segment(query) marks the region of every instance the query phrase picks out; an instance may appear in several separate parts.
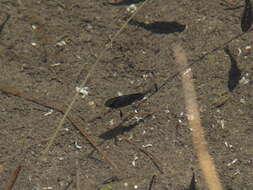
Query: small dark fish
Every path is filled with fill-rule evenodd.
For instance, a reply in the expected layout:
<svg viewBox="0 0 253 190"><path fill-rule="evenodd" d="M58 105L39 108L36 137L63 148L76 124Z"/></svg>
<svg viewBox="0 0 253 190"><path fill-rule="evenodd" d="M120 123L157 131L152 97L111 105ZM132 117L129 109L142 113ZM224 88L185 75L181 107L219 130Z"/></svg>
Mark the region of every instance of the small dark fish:
<svg viewBox="0 0 253 190"><path fill-rule="evenodd" d="M146 0L123 0L117 3L110 3L110 5L117 6L128 6L132 4L136 4L144 1Z"/></svg>
<svg viewBox="0 0 253 190"><path fill-rule="evenodd" d="M196 190L197 189L196 186L195 175L194 172L191 180L191 183L188 189L189 190Z"/></svg>
<svg viewBox="0 0 253 190"><path fill-rule="evenodd" d="M197 190L195 178L195 174L193 172L193 174L190 185L188 188L184 188L183 190Z"/></svg>
<svg viewBox="0 0 253 190"><path fill-rule="evenodd" d="M132 21L128 23L131 25L133 25L144 28L145 29L154 33L163 34L167 34L179 32L183 32L184 31L186 26L177 22L162 22L164 21L155 22L148 24L141 22L136 21Z"/></svg>
<svg viewBox="0 0 253 190"><path fill-rule="evenodd" d="M105 104L106 107L115 108L113 109L124 107L130 105L135 102L143 99L147 93L147 92L143 93L137 93L126 95L124 95L112 98L106 101Z"/></svg>
<svg viewBox="0 0 253 190"><path fill-rule="evenodd" d="M230 92L233 91L238 84L241 78L241 72L237 65L236 59L234 57L230 51L227 45L225 48L224 46L224 49L225 53L229 56L231 64L231 67L229 71L228 86L228 88Z"/></svg>
<svg viewBox="0 0 253 190"><path fill-rule="evenodd" d="M252 24L253 15L252 14L252 8L251 1L249 0L245 0L245 5L243 13L241 19L241 28L243 32L247 32L250 28Z"/></svg>

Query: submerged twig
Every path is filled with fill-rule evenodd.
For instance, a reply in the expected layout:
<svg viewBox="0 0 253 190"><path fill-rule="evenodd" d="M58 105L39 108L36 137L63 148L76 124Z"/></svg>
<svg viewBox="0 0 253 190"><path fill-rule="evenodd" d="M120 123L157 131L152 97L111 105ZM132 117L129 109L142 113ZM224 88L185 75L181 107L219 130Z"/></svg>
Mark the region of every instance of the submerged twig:
<svg viewBox="0 0 253 190"><path fill-rule="evenodd" d="M31 95L17 90L13 88L8 87L1 84L0 85L0 91L16 96L20 97L24 99L32 102L45 107L55 110L63 114L64 114L66 109L62 106L54 103L49 103L49 102L38 98ZM116 169L117 169L117 167L106 155L97 145L94 139L90 136L88 134L83 128L79 127L81 121L78 121L77 116L76 118L72 118L74 117L73 113L71 116L67 116L68 120L73 124L75 128L79 130L79 131L87 140L92 146L95 149L101 154L102 158L106 161L112 166Z"/></svg>
<svg viewBox="0 0 253 190"><path fill-rule="evenodd" d="M6 23L7 23L10 18L10 16L8 13L3 23L1 24L0 25L0 36L2 32Z"/></svg>
<svg viewBox="0 0 253 190"><path fill-rule="evenodd" d="M12 190L13 187L15 183L22 168L21 165L19 165L12 174L11 178L10 179L7 183L5 190Z"/></svg>

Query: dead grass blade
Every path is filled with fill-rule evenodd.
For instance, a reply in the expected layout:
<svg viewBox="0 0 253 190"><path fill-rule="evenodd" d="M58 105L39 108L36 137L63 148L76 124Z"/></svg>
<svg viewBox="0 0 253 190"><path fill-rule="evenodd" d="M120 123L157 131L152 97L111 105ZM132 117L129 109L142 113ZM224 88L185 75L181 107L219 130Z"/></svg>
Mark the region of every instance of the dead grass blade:
<svg viewBox="0 0 253 190"><path fill-rule="evenodd" d="M92 66L83 82L81 83L80 88L83 88L86 84L91 75L105 53L111 46L111 45L119 35L126 27L127 25L133 18L138 12L149 0L147 0L143 2L139 7L123 25L116 33L108 44L106 44L104 49L101 52L95 62ZM43 155L47 156L46 155L48 152L54 141L60 129L62 128L63 124L64 123L74 104L78 98L78 93L77 91L72 99L72 100L62 118L57 126L55 131L52 136L44 151L43 150ZM83 69L82 67L81 71Z"/></svg>
<svg viewBox="0 0 253 190"><path fill-rule="evenodd" d="M176 44L173 47L176 64L178 65L179 71L181 74L185 103L189 126L192 130L193 144L198 156L200 167L202 171L207 185L210 190L221 190L223 189L216 170L213 160L208 151L208 145L205 139L204 135L204 131L201 125L200 115L198 106L196 93L194 87L191 68L188 67L187 59L186 54L184 50L181 46Z"/></svg>

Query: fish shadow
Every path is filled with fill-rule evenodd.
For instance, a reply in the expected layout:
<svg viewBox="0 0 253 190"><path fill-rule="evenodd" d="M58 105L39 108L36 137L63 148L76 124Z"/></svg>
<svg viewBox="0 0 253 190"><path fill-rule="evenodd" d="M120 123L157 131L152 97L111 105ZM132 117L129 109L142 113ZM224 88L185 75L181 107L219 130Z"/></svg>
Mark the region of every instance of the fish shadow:
<svg viewBox="0 0 253 190"><path fill-rule="evenodd" d="M230 59L231 65L229 72L228 81L228 88L230 92L232 92L238 84L241 78L241 72L237 65L237 62L234 56L230 51L227 45L224 49L224 52L228 55Z"/></svg>
<svg viewBox="0 0 253 190"><path fill-rule="evenodd" d="M119 135L121 135L125 133L126 132L128 132L135 128L136 126L142 122L144 121L136 121L136 122L130 125L126 126L120 125L110 130L105 132L106 133L102 133L100 136L99 134L99 138L101 138L105 140L109 140L115 138Z"/></svg>
<svg viewBox="0 0 253 190"><path fill-rule="evenodd" d="M150 117L152 115L148 115L143 118L135 122L134 123L127 126L121 125L121 124L114 128L105 132L100 135L99 134L99 138L101 138L105 140L109 140L115 138L120 135L122 135L127 132L131 131L133 129L141 123L143 123L146 119Z"/></svg>
<svg viewBox="0 0 253 190"><path fill-rule="evenodd" d="M186 25L181 24L177 22L167 22L161 21L155 22L148 24L146 24L142 22L134 21L130 21L129 24L135 26L141 27L145 29L154 33L161 34L167 34L179 32L183 32L185 30L186 26Z"/></svg>
<svg viewBox="0 0 253 190"><path fill-rule="evenodd" d="M146 1L144 0L125 0L115 3L109 3L110 5L115 6L128 6L132 4L135 4Z"/></svg>

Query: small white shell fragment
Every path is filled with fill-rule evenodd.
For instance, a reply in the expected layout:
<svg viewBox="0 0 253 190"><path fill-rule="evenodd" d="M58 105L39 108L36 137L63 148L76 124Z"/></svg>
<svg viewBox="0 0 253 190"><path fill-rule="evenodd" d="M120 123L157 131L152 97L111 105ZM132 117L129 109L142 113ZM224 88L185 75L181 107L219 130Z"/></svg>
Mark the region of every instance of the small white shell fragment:
<svg viewBox="0 0 253 190"><path fill-rule="evenodd" d="M54 188L52 187L43 187L43 190L52 190Z"/></svg>
<svg viewBox="0 0 253 190"><path fill-rule="evenodd" d="M34 24L32 25L31 26L33 30L37 29L37 25Z"/></svg>
<svg viewBox="0 0 253 190"><path fill-rule="evenodd" d="M137 8L135 4L131 4L128 8L127 6L127 12L134 13L137 9Z"/></svg>
<svg viewBox="0 0 253 190"><path fill-rule="evenodd" d="M136 185L134 185L134 189L138 189L138 186Z"/></svg>
<svg viewBox="0 0 253 190"><path fill-rule="evenodd" d="M51 109L46 113L45 112L44 116L47 116L52 114L53 113L53 109Z"/></svg>
<svg viewBox="0 0 253 190"><path fill-rule="evenodd" d="M240 103L245 104L246 102L246 100L242 98L240 99Z"/></svg>
<svg viewBox="0 0 253 190"><path fill-rule="evenodd" d="M60 62L56 63L55 63L51 65L53 67L61 65L63 63L58 63Z"/></svg>
<svg viewBox="0 0 253 190"><path fill-rule="evenodd" d="M109 122L111 126L114 125L114 120L112 118Z"/></svg>
<svg viewBox="0 0 253 190"><path fill-rule="evenodd" d="M220 120L220 122L222 129L224 129L225 123L225 121L224 120Z"/></svg>
<svg viewBox="0 0 253 190"><path fill-rule="evenodd" d="M234 176L240 174L240 170L238 170L232 175Z"/></svg>
<svg viewBox="0 0 253 190"><path fill-rule="evenodd" d="M81 97L84 98L88 95L89 92L88 91L89 88L87 87L79 88L81 87L76 87L76 91L81 94Z"/></svg>
<svg viewBox="0 0 253 190"><path fill-rule="evenodd" d="M67 133L70 129L68 128L64 128L64 129Z"/></svg>
<svg viewBox="0 0 253 190"><path fill-rule="evenodd" d="M79 145L78 145L77 141L75 141L75 146L77 149L81 149L83 147Z"/></svg>
<svg viewBox="0 0 253 190"><path fill-rule="evenodd" d="M118 96L122 96L123 95L122 92L118 92L118 94L117 92Z"/></svg>
<svg viewBox="0 0 253 190"><path fill-rule="evenodd" d="M166 113L170 113L170 110L166 109L165 112Z"/></svg>
<svg viewBox="0 0 253 190"><path fill-rule="evenodd" d="M182 74L184 75L189 74L187 73L191 72L191 68L189 68Z"/></svg>
<svg viewBox="0 0 253 190"><path fill-rule="evenodd" d="M235 159L231 162L226 165L229 166L230 166L234 164L239 160L237 158Z"/></svg>
<svg viewBox="0 0 253 190"><path fill-rule="evenodd" d="M138 123L140 121L144 118L141 117L136 116L134 117Z"/></svg>
<svg viewBox="0 0 253 190"><path fill-rule="evenodd" d="M144 74L141 76L145 79L149 78L148 77L148 74Z"/></svg>
<svg viewBox="0 0 253 190"><path fill-rule="evenodd" d="M128 185L127 181L126 183L125 181L124 186L127 187Z"/></svg>
<svg viewBox="0 0 253 190"><path fill-rule="evenodd" d="M150 147L152 147L152 144L145 144L147 145L142 145L143 148Z"/></svg>
<svg viewBox="0 0 253 190"><path fill-rule="evenodd" d="M242 52L242 51L239 47L238 49L238 56L240 56Z"/></svg>
<svg viewBox="0 0 253 190"><path fill-rule="evenodd" d="M34 42L31 43L32 46L36 46L38 44Z"/></svg>
<svg viewBox="0 0 253 190"><path fill-rule="evenodd" d="M232 149L233 147L233 145L229 144L226 140L224 143L226 147Z"/></svg>
<svg viewBox="0 0 253 190"><path fill-rule="evenodd" d="M142 50L141 49L141 53L146 54L146 51Z"/></svg>
<svg viewBox="0 0 253 190"><path fill-rule="evenodd" d="M63 40L62 40L58 42L57 41L56 46L62 47L60 46L65 46L66 44L67 43Z"/></svg>
<svg viewBox="0 0 253 190"><path fill-rule="evenodd" d="M90 101L89 100L88 105L93 106L91 105L95 105L95 102L94 101Z"/></svg>
<svg viewBox="0 0 253 190"><path fill-rule="evenodd" d="M239 83L245 85L249 83L249 79L248 79L244 76L240 79Z"/></svg>
<svg viewBox="0 0 253 190"><path fill-rule="evenodd" d="M138 158L135 154L134 159L132 162L132 164L135 168L136 165L136 161L138 160Z"/></svg>

